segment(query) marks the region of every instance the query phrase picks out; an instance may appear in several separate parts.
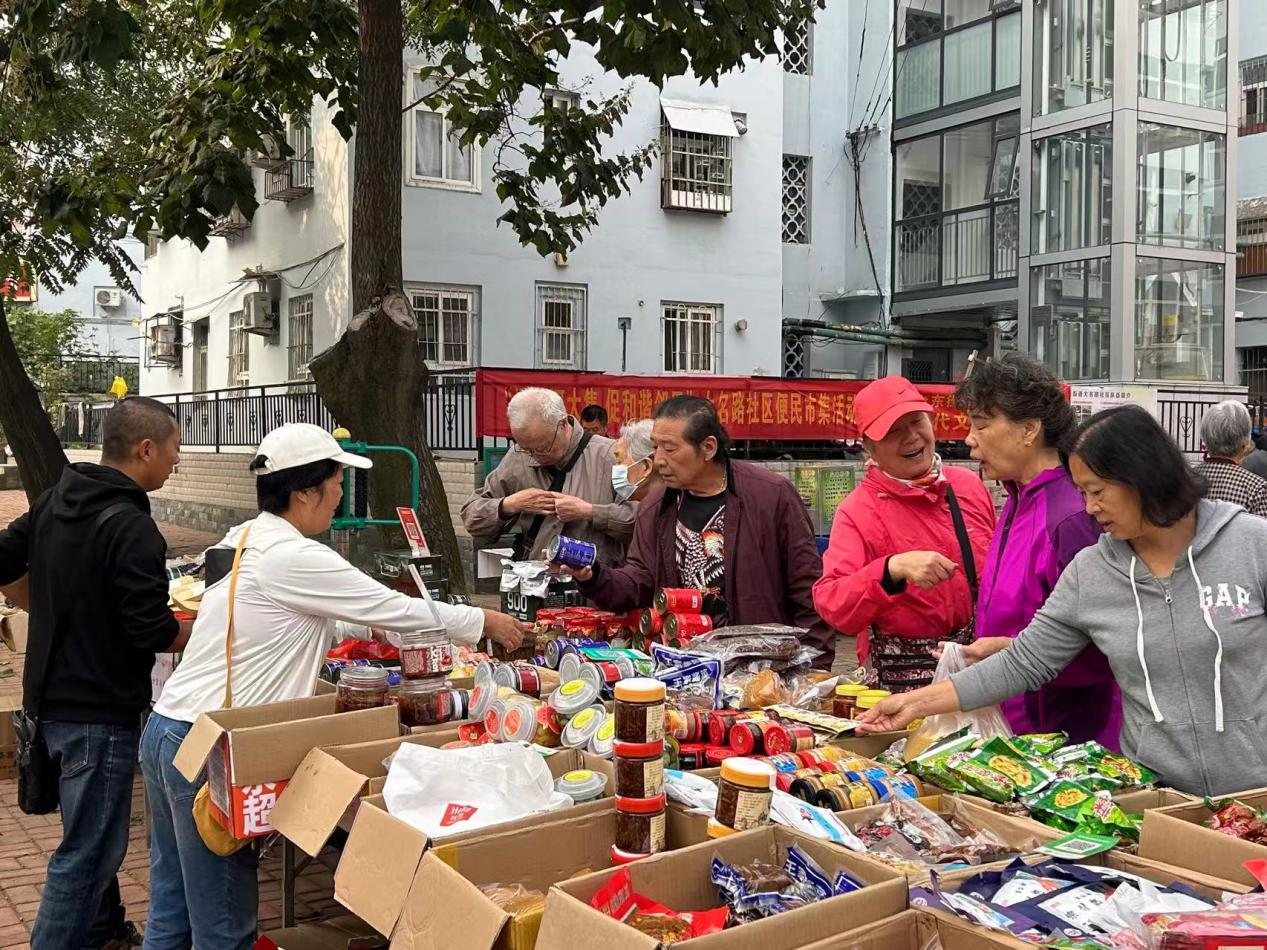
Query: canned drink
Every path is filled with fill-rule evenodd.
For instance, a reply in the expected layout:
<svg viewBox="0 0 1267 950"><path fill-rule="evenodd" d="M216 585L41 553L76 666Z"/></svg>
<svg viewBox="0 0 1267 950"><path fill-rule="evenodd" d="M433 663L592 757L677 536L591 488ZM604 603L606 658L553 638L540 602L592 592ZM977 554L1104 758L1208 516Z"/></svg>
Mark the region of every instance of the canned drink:
<svg viewBox="0 0 1267 950"><path fill-rule="evenodd" d="M577 570L592 567L597 558L596 544L566 537L560 535L552 539L546 547L546 558L549 562L569 567Z"/></svg>
<svg viewBox="0 0 1267 950"><path fill-rule="evenodd" d="M563 648L566 642L560 638L550 640L546 645L545 652L546 666L551 669L558 670L563 654Z"/></svg>
<svg viewBox="0 0 1267 950"><path fill-rule="evenodd" d="M583 661L579 655L569 652L560 658L557 668L561 682L566 682L578 678Z"/></svg>
<svg viewBox="0 0 1267 950"><path fill-rule="evenodd" d="M692 614L699 614L703 607L703 595L700 590L691 588L662 588L654 595L653 604L656 610L662 615L673 613Z"/></svg>
<svg viewBox="0 0 1267 950"><path fill-rule="evenodd" d="M604 679L606 686L612 686L623 678L629 678L623 675L620 667L614 662L602 660L604 661L595 661L591 664L597 669Z"/></svg>
<svg viewBox="0 0 1267 950"><path fill-rule="evenodd" d="M684 642L698 635L710 632L714 627L710 616L702 614L669 614L663 620L663 631L666 639Z"/></svg>

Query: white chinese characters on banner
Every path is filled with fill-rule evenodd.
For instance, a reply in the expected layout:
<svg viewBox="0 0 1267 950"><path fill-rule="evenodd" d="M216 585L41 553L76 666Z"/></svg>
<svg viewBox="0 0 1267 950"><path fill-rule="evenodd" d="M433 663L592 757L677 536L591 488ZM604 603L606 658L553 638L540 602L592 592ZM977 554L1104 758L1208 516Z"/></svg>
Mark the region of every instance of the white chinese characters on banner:
<svg viewBox="0 0 1267 950"><path fill-rule="evenodd" d="M278 793L278 787L276 782L241 788L242 795L241 808L244 836L253 836L269 833L273 830L270 823L271 812L276 804Z"/></svg>

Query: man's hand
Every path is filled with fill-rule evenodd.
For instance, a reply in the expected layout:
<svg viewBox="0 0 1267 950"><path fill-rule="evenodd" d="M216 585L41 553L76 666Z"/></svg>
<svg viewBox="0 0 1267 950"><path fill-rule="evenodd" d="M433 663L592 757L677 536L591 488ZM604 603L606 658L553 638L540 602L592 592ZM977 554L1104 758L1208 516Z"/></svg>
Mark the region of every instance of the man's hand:
<svg viewBox="0 0 1267 950"><path fill-rule="evenodd" d="M521 645L528 627L508 615L488 609L482 609L484 616L484 634L508 651L518 650Z"/></svg>
<svg viewBox="0 0 1267 950"><path fill-rule="evenodd" d="M543 489L525 489L506 497L502 500L501 505L503 512L510 515L526 512L534 514L555 514L555 494Z"/></svg>
<svg viewBox="0 0 1267 950"><path fill-rule="evenodd" d="M889 575L896 581L904 581L913 584L922 589L928 590L953 577L958 568L954 561L937 552L927 551L914 551L892 556L888 562Z"/></svg>
<svg viewBox="0 0 1267 950"><path fill-rule="evenodd" d="M591 521L593 517L593 505L581 498L560 493L556 493L552 495L553 501L553 512L563 522Z"/></svg>

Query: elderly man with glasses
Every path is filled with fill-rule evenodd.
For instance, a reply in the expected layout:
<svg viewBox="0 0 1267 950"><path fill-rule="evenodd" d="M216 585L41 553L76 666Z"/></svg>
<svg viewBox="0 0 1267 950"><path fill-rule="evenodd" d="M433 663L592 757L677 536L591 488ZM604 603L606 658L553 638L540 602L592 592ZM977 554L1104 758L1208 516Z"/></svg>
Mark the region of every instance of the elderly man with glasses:
<svg viewBox="0 0 1267 950"><path fill-rule="evenodd" d="M613 487L614 441L586 431L568 414L560 394L540 387L519 391L510 401L506 412L515 443L461 510L464 526L477 542L491 543L507 533L514 533L516 560L539 556L550 540L560 534L594 543L603 562L621 564L633 532L635 503L619 500Z"/></svg>

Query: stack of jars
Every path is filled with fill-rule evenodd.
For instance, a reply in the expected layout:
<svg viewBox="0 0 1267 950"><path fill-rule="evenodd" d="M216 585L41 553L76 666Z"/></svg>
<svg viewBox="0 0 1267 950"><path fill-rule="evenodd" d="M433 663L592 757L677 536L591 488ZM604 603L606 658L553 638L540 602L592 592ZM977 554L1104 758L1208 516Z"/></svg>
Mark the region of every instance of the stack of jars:
<svg viewBox="0 0 1267 950"><path fill-rule="evenodd" d="M613 863L624 864L664 850L666 796L664 790L665 700L666 694L664 682L648 678L631 678L619 681L614 687L614 714L615 736L613 755L615 779L616 832L612 853Z"/></svg>
<svg viewBox="0 0 1267 950"><path fill-rule="evenodd" d="M397 697L402 725L410 728L440 724L465 717L466 697L459 691L448 689L448 677L453 667L453 650L444 628L432 628L403 634L400 650L402 680Z"/></svg>

